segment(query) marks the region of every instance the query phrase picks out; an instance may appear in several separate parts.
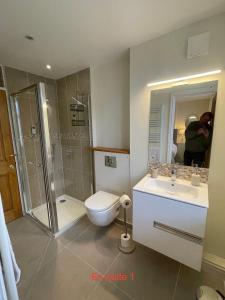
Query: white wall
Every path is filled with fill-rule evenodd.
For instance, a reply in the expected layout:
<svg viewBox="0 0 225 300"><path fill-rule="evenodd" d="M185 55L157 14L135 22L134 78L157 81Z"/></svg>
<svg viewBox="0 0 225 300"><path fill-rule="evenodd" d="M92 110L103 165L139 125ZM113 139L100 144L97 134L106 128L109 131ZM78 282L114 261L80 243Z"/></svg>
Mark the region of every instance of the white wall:
<svg viewBox="0 0 225 300"><path fill-rule="evenodd" d="M225 67L225 36L224 32L225 24L225 14L223 14L191 25L130 49L130 148L131 152L130 159L130 163L132 184L134 184L147 172L148 148L148 124L150 97L150 89L146 86L148 82L163 80L190 74L198 73ZM225 258L225 188L224 184L225 174L225 161L224 157L225 149L225 143L221 143L221 139L225 137L224 133L225 121L224 117L225 109L225 74L223 70L221 75L191 81L191 83L196 83L202 81L219 80L217 103L211 160L210 170L209 185L210 206L209 210L206 239L206 251ZM208 55L188 60L186 59L187 37L200 33L210 31L210 47Z"/></svg>
<svg viewBox="0 0 225 300"><path fill-rule="evenodd" d="M101 152L95 151L94 153L95 173L95 177L96 191L101 191L101 190L121 196L121 195L126 194L130 196L130 178L129 174L130 172L129 163L130 165L129 158L129 154L114 153L106 152ZM117 166L116 168L105 166L105 156L112 156L116 158ZM129 208L127 212L127 218L128 222L132 223L132 208ZM121 208L119 218L122 219L123 217L123 212Z"/></svg>
<svg viewBox="0 0 225 300"><path fill-rule="evenodd" d="M201 116L204 112L209 111L210 111L209 106L210 108L210 98L208 99L197 99L190 101L177 101L176 104L175 126L176 129L185 129L185 124L186 118L192 115L194 115L198 117L199 120Z"/></svg>
<svg viewBox="0 0 225 300"><path fill-rule="evenodd" d="M91 80L92 114L93 136L93 140L94 146L98 146L116 148L125 148L129 149L129 52L121 58L111 63L91 68Z"/></svg>

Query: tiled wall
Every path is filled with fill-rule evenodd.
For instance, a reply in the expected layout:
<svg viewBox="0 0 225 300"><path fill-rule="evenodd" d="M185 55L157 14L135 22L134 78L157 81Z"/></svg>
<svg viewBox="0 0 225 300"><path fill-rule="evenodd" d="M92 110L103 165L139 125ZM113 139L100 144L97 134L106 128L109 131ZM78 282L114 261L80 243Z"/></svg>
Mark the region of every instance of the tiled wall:
<svg viewBox="0 0 225 300"><path fill-rule="evenodd" d="M64 177L65 193L80 200L84 200L92 194L93 175L92 168L92 156L90 146L92 144L89 126L72 126L72 115L70 109L70 105L75 103L71 96L76 97L86 105L89 110L91 109L89 105L90 103L90 69L86 69L76 73L65 77L61 79L57 80L57 88L59 107L60 131L61 135L62 153ZM88 124L91 124L90 119Z"/></svg>
<svg viewBox="0 0 225 300"><path fill-rule="evenodd" d="M54 175L56 192L56 196L67 194L80 200L84 200L92 194L93 177L92 166L92 155L90 147L92 143L89 126L72 126L71 119L70 104L75 104L71 96L78 96L82 101L90 109L89 105L90 101L90 70L88 69L81 71L58 80L57 81L29 73L8 67L5 67L6 78L8 93L11 94L38 82L42 82L46 83L46 95L48 99L48 105L50 133L51 143L54 148ZM44 202L43 180L41 170L30 164L27 166L32 199L32 209ZM40 159L38 152L38 141L34 139L26 139L26 150L28 157L28 161L32 161L37 165ZM31 123L26 127L30 128ZM25 114L30 117L30 114Z"/></svg>
<svg viewBox="0 0 225 300"><path fill-rule="evenodd" d="M186 180L191 181L192 174L196 172L196 170L194 167L181 165L176 164L162 163L158 163L156 164L152 163L149 164L149 168L150 174L153 167L158 169L158 174L162 176L170 177L171 176L171 172L174 167L177 171L176 175L177 177L178 178ZM205 168L198 168L198 173L200 176L200 181L203 183L208 183L208 177L209 169Z"/></svg>
<svg viewBox="0 0 225 300"><path fill-rule="evenodd" d="M61 144L59 130L59 126L58 103L56 87L56 81L29 73L11 68L5 67L7 87L9 95L38 82L42 82L46 83L46 94L49 101L48 104L49 120L51 144L53 145L55 157L53 164L54 168L54 176L56 192L56 196L60 196L64 193L63 170ZM27 161L34 162L34 165L30 164L27 165L32 201L31 208L34 208L45 201L42 169L36 165L41 161L39 147L40 149L40 142L38 136L29 139L31 125L34 121L31 116L30 109L32 108L25 104L29 103L31 107L34 98L30 95L30 99L24 99L25 102L24 109L29 109L23 113L24 119L27 117L26 123L29 130L26 135L25 140L25 145Z"/></svg>

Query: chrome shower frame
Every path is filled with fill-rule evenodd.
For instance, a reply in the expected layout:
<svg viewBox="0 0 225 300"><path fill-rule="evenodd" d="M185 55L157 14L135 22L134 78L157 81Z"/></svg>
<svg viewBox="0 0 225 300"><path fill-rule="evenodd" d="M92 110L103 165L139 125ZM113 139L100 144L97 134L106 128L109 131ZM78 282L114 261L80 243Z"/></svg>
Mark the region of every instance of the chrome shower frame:
<svg viewBox="0 0 225 300"><path fill-rule="evenodd" d="M16 149L18 167L18 171L21 183L21 192L22 198L25 214L30 216L36 222L50 235L54 236L59 232L58 223L56 201L54 178L53 170L52 151L49 128L48 117L48 99L46 98L45 87L45 83L39 83L28 87L10 96L10 107L13 123L13 131ZM49 228L46 226L36 218L34 216L27 208L26 204L28 200L27 195L29 191L28 181L24 156L24 152L21 148L21 144L20 116L16 104L16 97L22 93L32 88L35 88L36 100L38 117L38 121L40 128L40 136L41 152L44 180L47 207L49 224Z"/></svg>

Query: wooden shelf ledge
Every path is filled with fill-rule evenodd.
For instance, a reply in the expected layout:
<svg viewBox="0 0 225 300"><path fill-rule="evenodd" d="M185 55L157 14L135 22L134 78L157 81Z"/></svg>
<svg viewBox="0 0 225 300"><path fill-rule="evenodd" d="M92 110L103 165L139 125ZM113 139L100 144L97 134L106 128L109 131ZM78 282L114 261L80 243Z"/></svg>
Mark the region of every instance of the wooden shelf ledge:
<svg viewBox="0 0 225 300"><path fill-rule="evenodd" d="M117 153L124 154L128 154L130 153L129 149L121 149L115 148L99 147L93 147L91 148L93 152L94 151L106 152Z"/></svg>

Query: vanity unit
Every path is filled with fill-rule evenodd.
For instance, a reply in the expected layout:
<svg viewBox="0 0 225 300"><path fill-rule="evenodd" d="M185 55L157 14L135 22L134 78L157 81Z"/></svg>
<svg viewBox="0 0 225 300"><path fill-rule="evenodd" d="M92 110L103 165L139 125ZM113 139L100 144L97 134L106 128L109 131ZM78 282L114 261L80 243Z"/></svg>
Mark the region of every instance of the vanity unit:
<svg viewBox="0 0 225 300"><path fill-rule="evenodd" d="M208 204L208 184L202 184L198 187L192 186L190 182L178 179L174 181L167 177L152 178L147 174L133 189L133 239L138 242L196 270L200 271L202 259Z"/></svg>

